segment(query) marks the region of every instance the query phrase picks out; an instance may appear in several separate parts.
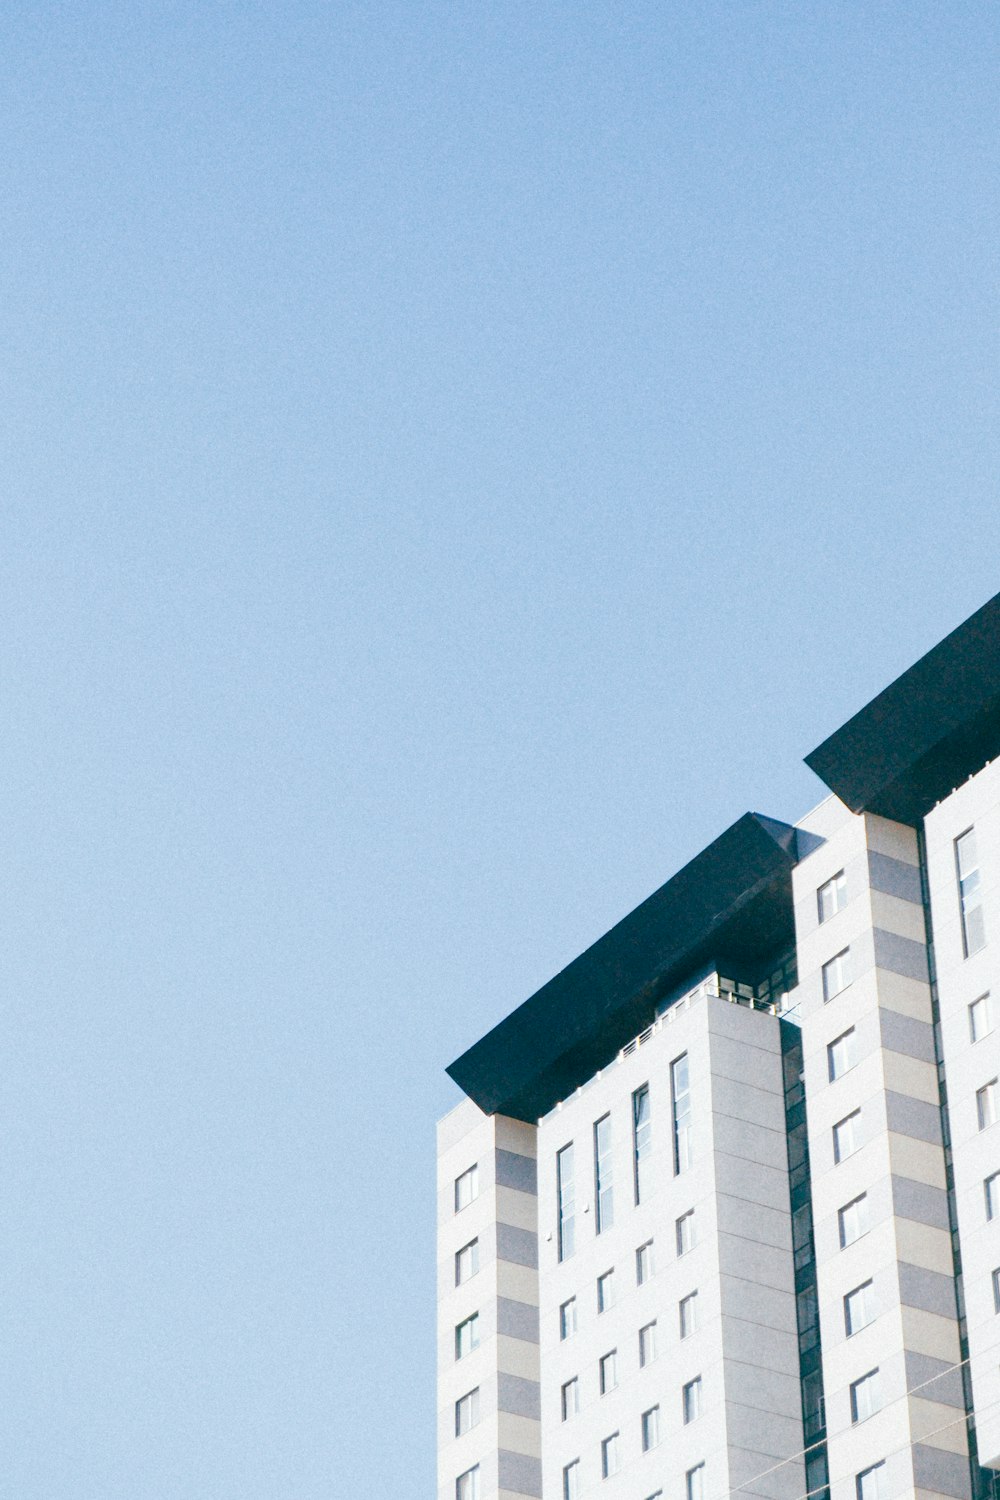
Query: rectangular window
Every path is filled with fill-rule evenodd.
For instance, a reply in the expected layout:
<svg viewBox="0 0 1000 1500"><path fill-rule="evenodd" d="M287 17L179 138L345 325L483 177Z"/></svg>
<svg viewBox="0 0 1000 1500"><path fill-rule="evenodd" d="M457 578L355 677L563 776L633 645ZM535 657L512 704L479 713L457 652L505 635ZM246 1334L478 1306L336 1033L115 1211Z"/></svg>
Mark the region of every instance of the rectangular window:
<svg viewBox="0 0 1000 1500"><path fill-rule="evenodd" d="M841 1208L838 1213L839 1232L841 1248L845 1248L867 1233L869 1228L869 1207L866 1193L862 1194Z"/></svg>
<svg viewBox="0 0 1000 1500"><path fill-rule="evenodd" d="M480 1394L478 1386L458 1400L455 1405L455 1428L456 1436L462 1436L478 1423L480 1419Z"/></svg>
<svg viewBox="0 0 1000 1500"><path fill-rule="evenodd" d="M867 1326L876 1318L876 1311L873 1281L869 1280L847 1294L844 1298L845 1330L848 1338Z"/></svg>
<svg viewBox="0 0 1000 1500"><path fill-rule="evenodd" d="M455 1283L457 1287L479 1272L479 1243L477 1238L459 1250L455 1256Z"/></svg>
<svg viewBox="0 0 1000 1500"><path fill-rule="evenodd" d="M642 1451L646 1452L658 1445L660 1438L660 1409L658 1404L643 1413L641 1419L641 1437Z"/></svg>
<svg viewBox="0 0 1000 1500"><path fill-rule="evenodd" d="M992 1282L995 1313L1000 1314L1000 1268L996 1268L992 1274Z"/></svg>
<svg viewBox="0 0 1000 1500"><path fill-rule="evenodd" d="M955 854L959 893L964 956L969 957L981 950L985 945L985 928L982 901L982 888L974 828L969 830L955 840Z"/></svg>
<svg viewBox="0 0 1000 1500"><path fill-rule="evenodd" d="M857 1064L856 1028L852 1027L828 1045L828 1073L830 1082L835 1081Z"/></svg>
<svg viewBox="0 0 1000 1500"><path fill-rule="evenodd" d="M860 1128L861 1111L859 1108L833 1126L833 1139L834 1161L838 1164L857 1151L861 1143Z"/></svg>
<svg viewBox="0 0 1000 1500"><path fill-rule="evenodd" d="M694 1209L676 1219L676 1244L678 1257L682 1256L692 1249L696 1242Z"/></svg>
<svg viewBox="0 0 1000 1500"><path fill-rule="evenodd" d="M697 1330L697 1313L698 1295L696 1290L683 1298L679 1304L679 1314L680 1336L681 1340L688 1338Z"/></svg>
<svg viewBox="0 0 1000 1500"><path fill-rule="evenodd" d="M813 1371L804 1376L802 1382L802 1399L804 1426L807 1443L815 1438L825 1424L825 1415L822 1377L819 1371Z"/></svg>
<svg viewBox="0 0 1000 1500"><path fill-rule="evenodd" d="M597 1307L598 1313L603 1313L614 1305L615 1297L614 1272L612 1268L597 1279Z"/></svg>
<svg viewBox="0 0 1000 1500"><path fill-rule="evenodd" d="M850 948L845 948L822 966L823 1001L827 1003L849 986L851 982Z"/></svg>
<svg viewBox="0 0 1000 1500"><path fill-rule="evenodd" d="M574 1296L561 1305L559 1315L560 1339L565 1340L577 1332L577 1301Z"/></svg>
<svg viewBox="0 0 1000 1500"><path fill-rule="evenodd" d="M575 1460L563 1469L563 1484L562 1488L563 1500L579 1500L580 1493L579 1460Z"/></svg>
<svg viewBox="0 0 1000 1500"><path fill-rule="evenodd" d="M988 994L981 996L968 1006L971 1042L976 1043L992 1031L990 998Z"/></svg>
<svg viewBox="0 0 1000 1500"><path fill-rule="evenodd" d="M656 1360L656 1324L655 1320L639 1329L639 1364L641 1369Z"/></svg>
<svg viewBox="0 0 1000 1500"><path fill-rule="evenodd" d="M557 1176L558 1236L558 1258L560 1262L573 1255L575 1247L575 1199L574 1176L574 1148L571 1142L559 1151L556 1158Z"/></svg>
<svg viewBox="0 0 1000 1500"><path fill-rule="evenodd" d="M651 1126L649 1090L648 1085L644 1085L632 1094L633 1121L634 1189L636 1205L645 1200L650 1190Z"/></svg>
<svg viewBox="0 0 1000 1500"><path fill-rule="evenodd" d="M471 1204L478 1196L479 1189L478 1172L478 1163L474 1165L457 1177L454 1184L454 1201L455 1211L459 1212Z"/></svg>
<svg viewBox="0 0 1000 1500"><path fill-rule="evenodd" d="M577 1377L573 1377L561 1387L561 1406L562 1418L564 1422L579 1412L579 1382Z"/></svg>
<svg viewBox="0 0 1000 1500"><path fill-rule="evenodd" d="M978 1127L981 1131L996 1123L997 1117L998 1095L998 1080L994 1079L989 1082L979 1089L976 1094Z"/></svg>
<svg viewBox="0 0 1000 1500"><path fill-rule="evenodd" d="M687 1500L704 1500L704 1483L705 1463L700 1463L686 1473L685 1491Z"/></svg>
<svg viewBox="0 0 1000 1500"><path fill-rule="evenodd" d="M477 1348L479 1344L479 1317L478 1311L455 1327L455 1354L456 1360L460 1360Z"/></svg>
<svg viewBox="0 0 1000 1500"><path fill-rule="evenodd" d="M856 1500L882 1500L884 1471L884 1460L860 1473L856 1477Z"/></svg>
<svg viewBox="0 0 1000 1500"><path fill-rule="evenodd" d="M478 1465L459 1476L456 1482L456 1500L480 1500L480 1486L479 1481L480 1469Z"/></svg>
<svg viewBox="0 0 1000 1500"><path fill-rule="evenodd" d="M620 1434L616 1431L603 1440L601 1444L601 1454L602 1478L606 1479L617 1473L620 1467Z"/></svg>
<svg viewBox="0 0 1000 1500"><path fill-rule="evenodd" d="M653 1242L652 1239L636 1249L636 1281L639 1286L644 1284L654 1275L654 1265Z"/></svg>
<svg viewBox="0 0 1000 1500"><path fill-rule="evenodd" d="M684 1054L671 1064L671 1084L673 1119L673 1151L675 1176L690 1167L692 1159L691 1111L688 1055Z"/></svg>
<svg viewBox="0 0 1000 1500"><path fill-rule="evenodd" d="M856 1423L866 1420L882 1407L880 1374L877 1367L850 1385L850 1401L852 1422Z"/></svg>
<svg viewBox="0 0 1000 1500"><path fill-rule="evenodd" d="M984 1188L987 1220L992 1220L1000 1216L1000 1172L993 1174L984 1181Z"/></svg>
<svg viewBox="0 0 1000 1500"><path fill-rule="evenodd" d="M613 1226L614 1217L613 1202L613 1176L610 1115L606 1115L594 1124L595 1206L595 1226L597 1235Z"/></svg>
<svg viewBox="0 0 1000 1500"><path fill-rule="evenodd" d="M682 1391L682 1415L684 1424L688 1424L695 1420L701 1415L702 1403L702 1376L697 1376L691 1381L684 1385Z"/></svg>
<svg viewBox="0 0 1000 1500"><path fill-rule="evenodd" d="M602 1396L618 1386L617 1360L617 1350L612 1350L599 1360L599 1391Z"/></svg>
<svg viewBox="0 0 1000 1500"><path fill-rule="evenodd" d="M818 918L820 924L825 922L846 906L846 881L845 872L841 870L829 880L819 887L817 892Z"/></svg>

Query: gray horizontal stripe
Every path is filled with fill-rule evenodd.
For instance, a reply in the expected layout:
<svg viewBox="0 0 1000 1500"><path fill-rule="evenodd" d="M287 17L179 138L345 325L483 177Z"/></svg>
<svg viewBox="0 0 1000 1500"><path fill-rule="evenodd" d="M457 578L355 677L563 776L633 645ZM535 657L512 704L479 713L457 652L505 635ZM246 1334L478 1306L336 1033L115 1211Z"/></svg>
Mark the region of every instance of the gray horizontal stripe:
<svg viewBox="0 0 1000 1500"><path fill-rule="evenodd" d="M927 956L925 944L878 928L873 929L875 963L877 967L917 980L926 982L928 978Z"/></svg>
<svg viewBox="0 0 1000 1500"><path fill-rule="evenodd" d="M501 1297L497 1299L497 1329L499 1334L534 1343L539 1343L539 1311L537 1307L518 1301Z"/></svg>
<svg viewBox="0 0 1000 1500"><path fill-rule="evenodd" d="M904 1177L893 1175L891 1181L893 1211L897 1216L938 1228L949 1230L947 1198L946 1191Z"/></svg>
<svg viewBox="0 0 1000 1500"><path fill-rule="evenodd" d="M960 1500L969 1500L971 1491L968 1457L916 1442L912 1448L913 1473L915 1486Z"/></svg>
<svg viewBox="0 0 1000 1500"><path fill-rule="evenodd" d="M954 1318L956 1314L956 1295L954 1279L950 1276L907 1263L898 1262L900 1300L905 1305L940 1315Z"/></svg>
<svg viewBox="0 0 1000 1500"><path fill-rule="evenodd" d="M520 1154L498 1149L496 1153L496 1184L530 1194L537 1195L537 1165L535 1160Z"/></svg>
<svg viewBox="0 0 1000 1500"><path fill-rule="evenodd" d="M912 1057L932 1064L936 1063L932 1024L890 1010L879 1008L879 1020L882 1045L885 1049Z"/></svg>
<svg viewBox="0 0 1000 1500"><path fill-rule="evenodd" d="M869 882L872 889L918 905L922 905L922 894L919 867L869 849L868 856Z"/></svg>
<svg viewBox="0 0 1000 1500"><path fill-rule="evenodd" d="M965 1402L961 1371L955 1369L946 1361L909 1350L904 1350L907 1389L911 1392L920 1387L917 1393L920 1399L960 1408L964 1410Z"/></svg>
<svg viewBox="0 0 1000 1500"><path fill-rule="evenodd" d="M536 1269L538 1265L538 1237L534 1232L498 1221L497 1226L497 1259Z"/></svg>
<svg viewBox="0 0 1000 1500"><path fill-rule="evenodd" d="M504 1372L498 1372L498 1407L500 1411L540 1421L540 1386L538 1382Z"/></svg>
<svg viewBox="0 0 1000 1500"><path fill-rule="evenodd" d="M499 1489L540 1499L542 1494L541 1475L541 1461L537 1458L501 1449L498 1453L498 1473Z"/></svg>
<svg viewBox="0 0 1000 1500"><path fill-rule="evenodd" d="M887 1126L889 1130L921 1141L937 1144L942 1142L939 1106L887 1089L885 1093Z"/></svg>

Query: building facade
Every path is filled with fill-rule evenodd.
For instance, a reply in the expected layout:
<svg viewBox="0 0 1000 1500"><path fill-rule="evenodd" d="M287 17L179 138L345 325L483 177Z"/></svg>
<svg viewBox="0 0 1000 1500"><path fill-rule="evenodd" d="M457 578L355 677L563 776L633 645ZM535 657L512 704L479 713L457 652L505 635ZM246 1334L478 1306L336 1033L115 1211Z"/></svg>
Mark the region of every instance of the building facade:
<svg viewBox="0 0 1000 1500"><path fill-rule="evenodd" d="M1000 596L996 596L807 758L831 794L795 826L749 813L448 1068L468 1097L438 1125L438 1500L726 1500L736 1495L776 1500L1000 1500L1000 848Z"/></svg>

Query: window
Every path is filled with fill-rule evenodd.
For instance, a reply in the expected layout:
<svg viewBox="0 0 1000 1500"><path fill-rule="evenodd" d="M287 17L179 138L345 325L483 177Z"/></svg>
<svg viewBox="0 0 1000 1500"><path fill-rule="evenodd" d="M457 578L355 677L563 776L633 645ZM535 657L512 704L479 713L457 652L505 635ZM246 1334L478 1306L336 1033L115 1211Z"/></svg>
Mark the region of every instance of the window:
<svg viewBox="0 0 1000 1500"><path fill-rule="evenodd" d="M559 1315L560 1339L565 1340L577 1332L577 1301L574 1296L561 1305Z"/></svg>
<svg viewBox="0 0 1000 1500"><path fill-rule="evenodd" d="M850 949L846 948L837 954L822 966L822 985L824 1002L828 1002L844 990L851 983L850 960Z"/></svg>
<svg viewBox="0 0 1000 1500"><path fill-rule="evenodd" d="M984 1186L987 1220L993 1220L1000 1215L1000 1172L993 1174L985 1180Z"/></svg>
<svg viewBox="0 0 1000 1500"><path fill-rule="evenodd" d="M840 1243L841 1248L845 1248L867 1233L869 1228L869 1207L866 1193L862 1194L840 1209L838 1215Z"/></svg>
<svg viewBox="0 0 1000 1500"><path fill-rule="evenodd" d="M649 1090L648 1085L644 1085L632 1094L633 1120L634 1185L636 1205L645 1200L650 1188L651 1124Z"/></svg>
<svg viewBox="0 0 1000 1500"><path fill-rule="evenodd" d="M641 1439L642 1451L646 1452L658 1445L660 1438L660 1407L656 1405L642 1414L641 1421Z"/></svg>
<svg viewBox="0 0 1000 1500"><path fill-rule="evenodd" d="M558 1234L558 1258L561 1263L573 1254L575 1246L574 1148L571 1142L559 1151L556 1158L557 1174Z"/></svg>
<svg viewBox="0 0 1000 1500"><path fill-rule="evenodd" d="M852 1422L857 1423L865 1420L879 1410L882 1404L880 1375L877 1367L850 1385L850 1401Z"/></svg>
<svg viewBox="0 0 1000 1500"><path fill-rule="evenodd" d="M976 1096L978 1125L980 1132L996 1122L998 1103L998 1079L993 1079L978 1090Z"/></svg>
<svg viewBox="0 0 1000 1500"><path fill-rule="evenodd" d="M990 998L988 994L980 997L968 1006L971 1042L975 1043L979 1041L992 1030L992 1024L990 1010Z"/></svg>
<svg viewBox="0 0 1000 1500"><path fill-rule="evenodd" d="M579 1467L579 1460L575 1460L563 1469L563 1485L562 1490L563 1500L579 1500L580 1490Z"/></svg>
<svg viewBox="0 0 1000 1500"><path fill-rule="evenodd" d="M844 1296L845 1330L848 1338L873 1322L877 1314L876 1309L873 1281L869 1280Z"/></svg>
<svg viewBox="0 0 1000 1500"><path fill-rule="evenodd" d="M562 1422L579 1412L579 1382L577 1377L573 1377L561 1387L561 1404Z"/></svg>
<svg viewBox="0 0 1000 1500"><path fill-rule="evenodd" d="M478 1423L480 1419L480 1392L478 1386L455 1403L455 1430L456 1436L462 1436Z"/></svg>
<svg viewBox="0 0 1000 1500"><path fill-rule="evenodd" d="M696 1242L694 1209L686 1213L676 1220L676 1237L677 1255L682 1256L692 1249Z"/></svg>
<svg viewBox="0 0 1000 1500"><path fill-rule="evenodd" d="M641 1286L649 1280L654 1273L653 1241L650 1240L636 1249L636 1277L637 1285Z"/></svg>
<svg viewBox="0 0 1000 1500"><path fill-rule="evenodd" d="M982 901L982 889L974 828L969 830L955 840L955 854L958 883L964 956L969 957L981 950L985 945L985 928Z"/></svg>
<svg viewBox="0 0 1000 1500"><path fill-rule="evenodd" d="M594 1124L595 1206L596 1233L599 1234L613 1225L613 1174L611 1144L611 1115L606 1115Z"/></svg>
<svg viewBox="0 0 1000 1500"><path fill-rule="evenodd" d="M603 1440L601 1444L601 1455L602 1477L606 1479L617 1473L620 1467L620 1433L616 1431Z"/></svg>
<svg viewBox="0 0 1000 1500"><path fill-rule="evenodd" d="M846 881L845 872L841 870L829 880L819 887L817 892L818 918L820 925L828 920L846 905Z"/></svg>
<svg viewBox="0 0 1000 1500"><path fill-rule="evenodd" d="M812 1348L816 1343L819 1317L817 1291L815 1285L810 1285L797 1292L796 1301L797 1323L801 1349Z"/></svg>
<svg viewBox="0 0 1000 1500"><path fill-rule="evenodd" d="M454 1185L454 1203L456 1212L463 1210L477 1198L479 1190L478 1173L478 1164L475 1164L457 1178Z"/></svg>
<svg viewBox="0 0 1000 1500"><path fill-rule="evenodd" d="M456 1500L480 1500L480 1490L479 1479L480 1469L478 1465L460 1475L456 1482Z"/></svg>
<svg viewBox="0 0 1000 1500"><path fill-rule="evenodd" d="M655 1320L639 1329L639 1362L640 1368L645 1367L656 1359L656 1324Z"/></svg>
<svg viewBox="0 0 1000 1500"><path fill-rule="evenodd" d="M805 1435L808 1443L819 1434L825 1424L825 1406L821 1373L817 1370L806 1374L802 1380L802 1404Z"/></svg>
<svg viewBox="0 0 1000 1500"><path fill-rule="evenodd" d="M856 1030L852 1027L828 1045L828 1071L830 1082L835 1081L856 1065L857 1059Z"/></svg>
<svg viewBox="0 0 1000 1500"><path fill-rule="evenodd" d="M455 1358L460 1360L479 1346L479 1317L478 1312L473 1314L458 1325L455 1331Z"/></svg>
<svg viewBox="0 0 1000 1500"><path fill-rule="evenodd" d="M860 1147L860 1123L861 1113L860 1109L854 1111L848 1116L833 1126L833 1146L835 1163L840 1163L855 1152Z"/></svg>
<svg viewBox="0 0 1000 1500"><path fill-rule="evenodd" d="M675 1176L690 1167L692 1159L691 1112L688 1055L684 1054L671 1064L671 1085L673 1120L673 1151Z"/></svg>
<svg viewBox="0 0 1000 1500"><path fill-rule="evenodd" d="M455 1283L457 1287L479 1272L479 1244L478 1239L474 1239L455 1254Z"/></svg>
<svg viewBox="0 0 1000 1500"><path fill-rule="evenodd" d="M704 1494L704 1481L705 1463L700 1463L686 1473L685 1482L686 1500L703 1500Z"/></svg>
<svg viewBox="0 0 1000 1500"><path fill-rule="evenodd" d="M617 1362L617 1350L612 1350L599 1360L599 1391L602 1396L618 1386Z"/></svg>
<svg viewBox="0 0 1000 1500"><path fill-rule="evenodd" d="M860 1473L856 1477L856 1500L881 1500L883 1486L884 1460Z"/></svg>
<svg viewBox="0 0 1000 1500"><path fill-rule="evenodd" d="M597 1307L598 1313L603 1313L613 1306L615 1299L614 1272L612 1268L597 1279Z"/></svg>
<svg viewBox="0 0 1000 1500"><path fill-rule="evenodd" d="M697 1303L698 1295L696 1291L683 1298L679 1304L680 1339L684 1340L689 1337L697 1330Z"/></svg>
<svg viewBox="0 0 1000 1500"><path fill-rule="evenodd" d="M697 1376L691 1381L684 1385L682 1391L682 1415L684 1424L688 1424L697 1419L701 1413L702 1389L702 1376Z"/></svg>
<svg viewBox="0 0 1000 1500"><path fill-rule="evenodd" d="M996 1268L992 1274L992 1282L995 1313L1000 1314L1000 1268Z"/></svg>

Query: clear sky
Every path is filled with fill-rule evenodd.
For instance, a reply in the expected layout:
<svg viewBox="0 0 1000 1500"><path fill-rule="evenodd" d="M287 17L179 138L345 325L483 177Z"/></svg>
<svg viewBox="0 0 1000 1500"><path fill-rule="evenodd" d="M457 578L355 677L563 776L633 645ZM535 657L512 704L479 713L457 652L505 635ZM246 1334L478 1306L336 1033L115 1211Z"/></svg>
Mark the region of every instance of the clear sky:
<svg viewBox="0 0 1000 1500"><path fill-rule="evenodd" d="M433 1121L458 1099L443 1066L748 808L794 819L822 794L800 757L999 587L1000 14L995 4L410 0L406 3L8 0L0 49L0 381L0 825L0 1500L426 1500L433 1492Z"/></svg>

